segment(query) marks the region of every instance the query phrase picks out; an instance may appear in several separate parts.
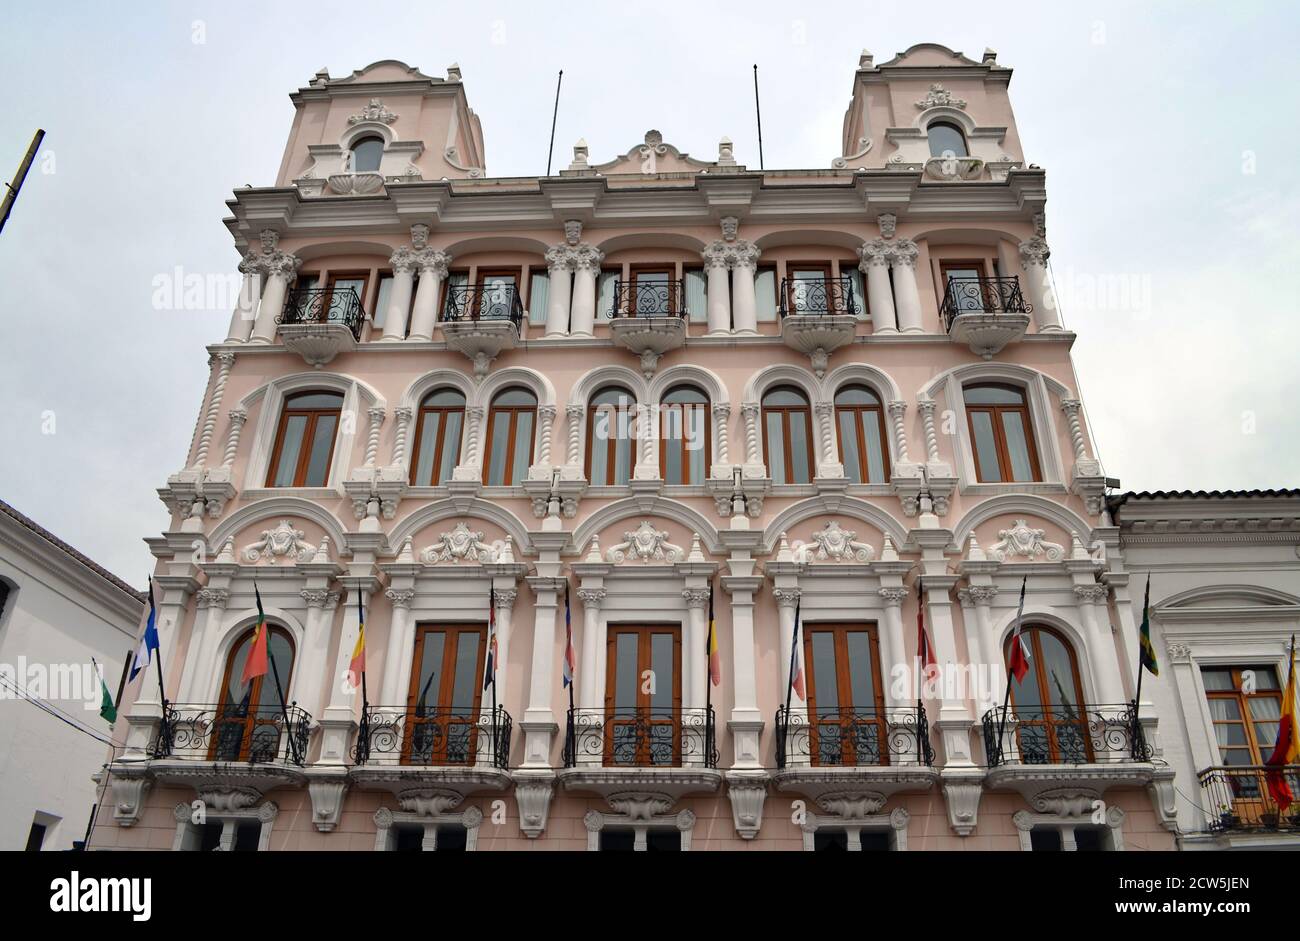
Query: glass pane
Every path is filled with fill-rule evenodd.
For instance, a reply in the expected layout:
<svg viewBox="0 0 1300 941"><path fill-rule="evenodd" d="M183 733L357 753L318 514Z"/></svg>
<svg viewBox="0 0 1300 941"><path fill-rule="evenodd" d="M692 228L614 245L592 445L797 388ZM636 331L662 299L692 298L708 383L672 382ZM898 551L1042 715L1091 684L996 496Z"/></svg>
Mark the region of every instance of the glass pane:
<svg viewBox="0 0 1300 941"><path fill-rule="evenodd" d="M349 310L355 309L355 305L364 301L365 277L357 278L338 278L333 280L330 296L330 305L329 320L336 320Z"/></svg>
<svg viewBox="0 0 1300 941"><path fill-rule="evenodd" d="M621 273L614 271L602 271L598 278L598 285L597 314L605 314L613 310L614 303L615 283Z"/></svg>
<svg viewBox="0 0 1300 941"><path fill-rule="evenodd" d="M493 406L536 406L537 400L530 390L515 387L504 391L493 400Z"/></svg>
<svg viewBox="0 0 1300 941"><path fill-rule="evenodd" d="M549 292L549 272L534 272L531 276L529 290L529 323L534 324L544 324L546 320Z"/></svg>
<svg viewBox="0 0 1300 941"><path fill-rule="evenodd" d="M978 472L978 478L982 481L1001 481L1001 477L993 429L991 412L983 411L970 411L970 416L974 434L974 449Z"/></svg>
<svg viewBox="0 0 1300 941"><path fill-rule="evenodd" d="M847 273L849 285L849 292L844 301L847 311L860 318L866 318L866 298L862 271L855 266L846 272L845 265L841 265L841 274Z"/></svg>
<svg viewBox="0 0 1300 941"><path fill-rule="evenodd" d="M1069 652L1063 642L1055 635L1041 630L1036 632L1040 644L1043 661L1042 665L1049 685L1048 700L1054 704L1059 704L1069 708L1061 711L1057 718L1064 718L1078 706L1072 663Z"/></svg>
<svg viewBox="0 0 1300 941"><path fill-rule="evenodd" d="M684 482L694 484L704 483L707 471L705 465L708 431L706 406L702 405L686 406L686 429L687 435L685 443L688 456L689 474Z"/></svg>
<svg viewBox="0 0 1300 941"><path fill-rule="evenodd" d="M419 716L428 714L436 708L441 685L440 672L443 664L446 633L441 631L425 632L420 666L419 683L416 700L415 714Z"/></svg>
<svg viewBox="0 0 1300 941"><path fill-rule="evenodd" d="M817 717L835 715L839 710L839 697L833 632L823 630L810 633L813 661L811 666L817 705Z"/></svg>
<svg viewBox="0 0 1300 941"><path fill-rule="evenodd" d="M665 483L678 484L684 483L682 460L683 444L682 435L684 430L683 409L682 405L665 405L661 411L661 440L660 445L664 463L664 473Z"/></svg>
<svg viewBox="0 0 1300 941"><path fill-rule="evenodd" d="M450 705L457 716L472 716L476 694L479 688L479 677L477 671L477 665L481 636L475 631L461 631L457 636L457 643L453 690Z"/></svg>
<svg viewBox="0 0 1300 941"><path fill-rule="evenodd" d="M463 408L465 404L465 397L459 390L451 388L441 388L427 395L421 405L432 407L437 406Z"/></svg>
<svg viewBox="0 0 1300 941"><path fill-rule="evenodd" d="M633 275L635 284L634 297L637 313L641 315L651 315L668 313L671 307L671 300L668 287L670 276L668 272L638 272Z"/></svg>
<svg viewBox="0 0 1300 941"><path fill-rule="evenodd" d="M1011 460L1013 481L1030 481L1034 479L1023 416L1019 411L1003 411L1001 415L1007 446L1007 450Z"/></svg>
<svg viewBox="0 0 1300 941"><path fill-rule="evenodd" d="M631 476L632 454L632 438L627 435L621 434L617 437L615 444L614 484L619 485L626 485L629 481Z"/></svg>
<svg viewBox="0 0 1300 941"><path fill-rule="evenodd" d="M1206 691L1226 691L1234 689L1231 669L1217 669L1204 668L1201 673Z"/></svg>
<svg viewBox="0 0 1300 941"><path fill-rule="evenodd" d="M707 322L707 278L704 271L697 269L686 269L684 273L684 290L685 294L684 303L691 322Z"/></svg>
<svg viewBox="0 0 1300 941"><path fill-rule="evenodd" d="M866 446L866 455L870 482L877 483L887 482L888 476L885 470L884 457L885 449L880 430L880 413L875 411L864 411L860 414Z"/></svg>
<svg viewBox="0 0 1300 941"><path fill-rule="evenodd" d="M1032 851L1061 851L1063 847L1060 829L1053 828L1033 827L1030 832Z"/></svg>
<svg viewBox="0 0 1300 941"><path fill-rule="evenodd" d="M849 631L846 635L851 685L852 703L857 711L871 710L875 708L874 674L870 636L866 630Z"/></svg>
<svg viewBox="0 0 1300 941"><path fill-rule="evenodd" d="M1044 699L1038 685L1036 666L1031 659L1028 670L1021 681L1016 681L1013 674L1011 678L1015 713L1022 718L1037 718L1041 716ZM1024 631L1021 636L1027 650L1032 651L1032 637L1030 632ZM1010 655L1012 640L1007 645L1008 664Z"/></svg>
<svg viewBox="0 0 1300 941"><path fill-rule="evenodd" d="M531 463L532 433L534 414L530 412L517 412L516 417L516 423L513 467L510 482L514 484L520 484L527 476L527 470Z"/></svg>
<svg viewBox="0 0 1300 941"><path fill-rule="evenodd" d="M669 633L653 633L651 637L651 668L653 672L654 686L651 702L657 716L671 717L676 672L674 658L674 636Z"/></svg>
<svg viewBox="0 0 1300 941"><path fill-rule="evenodd" d="M775 321L778 315L776 273L774 269L765 268L759 270L755 276L755 286L757 317L757 321Z"/></svg>
<svg viewBox="0 0 1300 941"><path fill-rule="evenodd" d="M308 420L307 416L295 415L287 417L273 485L277 487L292 487L301 450L303 436Z"/></svg>
<svg viewBox="0 0 1300 941"><path fill-rule="evenodd" d="M291 677L292 659L292 650L288 637L277 631L271 631L268 636L268 671L263 681L259 695L259 705L278 711L281 705L280 696L275 679L278 673L281 688L286 694L286 702Z"/></svg>
<svg viewBox="0 0 1300 941"><path fill-rule="evenodd" d="M367 137L355 143L352 149L352 161L351 168L353 172L375 172L379 171L384 147L383 140L373 137Z"/></svg>
<svg viewBox="0 0 1300 941"><path fill-rule="evenodd" d="M880 406L880 399L875 393L863 386L849 386L841 389L835 394L834 401L836 405L865 405Z"/></svg>
<svg viewBox="0 0 1300 941"><path fill-rule="evenodd" d="M1247 700L1247 705L1252 717L1255 721L1276 720L1280 718L1281 712L1281 702L1271 697L1253 697Z"/></svg>
<svg viewBox="0 0 1300 941"><path fill-rule="evenodd" d="M1254 675L1256 688L1260 690L1275 690L1280 688L1278 681L1277 674L1274 668L1270 667L1252 667Z"/></svg>
<svg viewBox="0 0 1300 941"><path fill-rule="evenodd" d="M996 386L969 386L964 391L964 399L967 404L983 404L1024 405L1023 395L1017 390Z"/></svg>
<svg viewBox="0 0 1300 941"><path fill-rule="evenodd" d="M639 675L637 658L639 637L636 633L623 632L616 635L616 652L614 706L619 709L636 707L639 685Z"/></svg>
<svg viewBox="0 0 1300 941"><path fill-rule="evenodd" d="M796 406L807 407L807 399L801 391L785 387L781 387L770 391L763 396L762 401L763 406Z"/></svg>
<svg viewBox="0 0 1300 941"><path fill-rule="evenodd" d="M861 462L856 429L856 412L852 410L839 410L838 415L838 431L844 467L846 475L851 482L858 483L865 483L862 477Z"/></svg>
<svg viewBox="0 0 1300 941"><path fill-rule="evenodd" d="M789 416L789 426L791 441L791 483L809 483L812 476L808 461L808 423L809 417L807 412L791 412Z"/></svg>
<svg viewBox="0 0 1300 941"><path fill-rule="evenodd" d="M1213 720L1241 720L1239 701L1235 699L1216 697L1207 699Z"/></svg>
<svg viewBox="0 0 1300 941"><path fill-rule="evenodd" d="M590 482L595 485L602 485L608 482L608 466L609 436L617 431L617 417L610 406L603 405L598 407L592 417L590 439L588 443L590 458Z"/></svg>
<svg viewBox="0 0 1300 941"><path fill-rule="evenodd" d="M777 483L787 483L787 475L785 467L784 454L783 414L779 412L766 413L765 420L765 439L767 447L768 463L768 476Z"/></svg>
<svg viewBox="0 0 1300 941"><path fill-rule="evenodd" d="M928 126L927 133L931 157L964 157L968 155L963 134L955 127L949 124L936 122Z"/></svg>
<svg viewBox="0 0 1300 941"><path fill-rule="evenodd" d="M327 483L329 470L328 463L332 449L337 419L336 415L317 415L306 474L303 485L310 487L320 487Z"/></svg>
<svg viewBox="0 0 1300 941"><path fill-rule="evenodd" d="M241 703L248 691L248 687L241 682L245 666L252 644L252 635L250 634L241 643L231 663L229 678L222 705L235 705Z"/></svg>
<svg viewBox="0 0 1300 941"><path fill-rule="evenodd" d="M653 829L646 832L646 852L679 852L681 848L681 832L675 829Z"/></svg>
<svg viewBox="0 0 1300 941"><path fill-rule="evenodd" d="M426 486L431 485L437 452L438 430L442 423L442 412L430 411L422 414L421 431L417 444L418 460L414 481L416 485Z"/></svg>
<svg viewBox="0 0 1300 941"><path fill-rule="evenodd" d="M459 454L463 416L462 411L444 413L446 428L444 435L442 454L439 469L439 476L435 483L440 484L444 483L450 479L453 471L459 460Z"/></svg>
<svg viewBox="0 0 1300 941"><path fill-rule="evenodd" d="M493 412L492 445L488 463L488 469L486 481L488 485L499 485L504 482L506 475L506 459L509 443L509 435L511 412Z"/></svg>
<svg viewBox="0 0 1300 941"><path fill-rule="evenodd" d="M1215 725L1216 741L1223 746L1246 746L1248 742L1244 727L1238 724L1219 723Z"/></svg>
<svg viewBox="0 0 1300 941"><path fill-rule="evenodd" d="M386 316L391 297L391 293L394 279L392 275L381 275L378 287L375 303L375 310L371 313L372 325L375 330L382 330L386 320Z"/></svg>

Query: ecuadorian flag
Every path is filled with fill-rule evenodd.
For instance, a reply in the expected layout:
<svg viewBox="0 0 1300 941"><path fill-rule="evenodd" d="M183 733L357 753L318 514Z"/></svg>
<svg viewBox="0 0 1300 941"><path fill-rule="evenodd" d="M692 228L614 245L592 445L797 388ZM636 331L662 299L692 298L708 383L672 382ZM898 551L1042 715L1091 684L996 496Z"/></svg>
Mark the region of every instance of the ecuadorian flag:
<svg viewBox="0 0 1300 941"><path fill-rule="evenodd" d="M366 666L366 654L364 612L360 589L357 588L357 600L359 624L359 630L357 640L353 650L349 668L350 682L353 687L359 685L362 676L365 672Z"/></svg>
<svg viewBox="0 0 1300 941"><path fill-rule="evenodd" d="M1145 592L1142 623L1140 629L1140 660L1141 666L1153 674L1159 676L1158 663L1150 634L1149 598L1150 590L1150 574L1148 574Z"/></svg>
<svg viewBox="0 0 1300 941"><path fill-rule="evenodd" d="M708 632L707 641L707 659L711 683L714 687L720 685L721 675L720 657L717 642L713 588L710 584Z"/></svg>

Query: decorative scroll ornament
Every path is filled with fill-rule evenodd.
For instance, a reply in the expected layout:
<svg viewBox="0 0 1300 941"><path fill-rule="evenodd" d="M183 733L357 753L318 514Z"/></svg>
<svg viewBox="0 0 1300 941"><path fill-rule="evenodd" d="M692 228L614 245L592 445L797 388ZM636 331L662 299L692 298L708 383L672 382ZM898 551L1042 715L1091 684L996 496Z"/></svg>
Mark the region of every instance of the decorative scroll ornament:
<svg viewBox="0 0 1300 941"><path fill-rule="evenodd" d="M372 98L359 114L348 117L349 126L368 121L391 124L397 119L397 115L389 111L384 107L381 99Z"/></svg>
<svg viewBox="0 0 1300 941"><path fill-rule="evenodd" d="M1044 556L1048 562L1061 561L1066 553L1062 545L1045 540L1045 530L1030 528L1025 519L1016 519L1013 528L999 530L999 542L990 548L987 554L996 561L1003 562L1015 556L1020 556L1030 560L1036 560Z"/></svg>
<svg viewBox="0 0 1300 941"><path fill-rule="evenodd" d="M681 561L685 556L683 548L668 542L668 532L658 530L648 521L642 521L636 530L623 533L624 541L609 548L605 554L607 561L617 564L632 560L665 562L670 563Z"/></svg>
<svg viewBox="0 0 1300 941"><path fill-rule="evenodd" d="M275 560L285 558L302 563L309 563L317 553L317 547L305 541L305 532L295 529L287 519L282 519L275 528L262 531L260 540L244 548L240 555L246 562L255 564L265 557Z"/></svg>
<svg viewBox="0 0 1300 941"><path fill-rule="evenodd" d="M440 539L422 551L419 556L420 561L427 564L438 564L467 562L486 564L496 562L502 543L489 544L484 541L484 533L480 531L471 531L463 521L457 523L453 530L442 534Z"/></svg>
<svg viewBox="0 0 1300 941"><path fill-rule="evenodd" d="M793 548L793 554L795 562L826 561L842 561L871 562L875 556L875 549L870 545L855 541L856 531L843 529L836 520L826 522L822 529L812 534L810 542L795 541Z"/></svg>
<svg viewBox="0 0 1300 941"><path fill-rule="evenodd" d="M967 104L965 100L954 98L948 90L944 89L941 83L932 83L926 97L915 103L918 110L925 110L932 107L941 106L947 106L965 110Z"/></svg>

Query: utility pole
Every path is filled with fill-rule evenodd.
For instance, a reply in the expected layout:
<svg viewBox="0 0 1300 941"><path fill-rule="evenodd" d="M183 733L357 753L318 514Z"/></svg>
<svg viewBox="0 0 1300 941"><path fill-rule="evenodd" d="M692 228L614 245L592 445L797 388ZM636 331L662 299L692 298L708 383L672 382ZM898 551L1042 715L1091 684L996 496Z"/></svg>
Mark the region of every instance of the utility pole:
<svg viewBox="0 0 1300 941"><path fill-rule="evenodd" d="M5 223L8 219L13 205L25 179L31 165L45 135L44 129L38 129L11 183L6 185L7 188L0 206L0 231L2 231Z"/></svg>

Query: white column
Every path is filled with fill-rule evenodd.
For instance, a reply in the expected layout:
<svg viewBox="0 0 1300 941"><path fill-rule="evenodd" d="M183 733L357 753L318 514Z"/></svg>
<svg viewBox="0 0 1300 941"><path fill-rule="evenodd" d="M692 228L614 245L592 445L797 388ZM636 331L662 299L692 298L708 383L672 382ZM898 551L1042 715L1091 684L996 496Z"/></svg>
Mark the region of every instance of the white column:
<svg viewBox="0 0 1300 941"><path fill-rule="evenodd" d="M968 623L967 628L968 644L971 648L971 658L973 662L983 662L991 668L990 680L999 686L1005 682L1005 665L994 629L991 614L991 605L997 594L998 590L996 586L972 586L969 590L970 597L975 606L975 629L973 634ZM977 718L981 717L984 710L980 710ZM1000 705L999 701L988 705Z"/></svg>
<svg viewBox="0 0 1300 941"><path fill-rule="evenodd" d="M1019 243L1019 251L1026 278L1026 292L1041 332L1056 332L1062 329L1057 302L1051 287L1047 262L1050 255L1050 250L1045 240L1036 236Z"/></svg>
<svg viewBox="0 0 1300 941"><path fill-rule="evenodd" d="M1094 688L1101 705L1120 705L1126 700L1119 670L1117 652L1107 618L1099 618L1097 608L1099 604L1104 603L1109 593L1107 586L1099 584L1075 585L1076 604L1088 639L1089 658L1094 676Z"/></svg>
<svg viewBox="0 0 1300 941"><path fill-rule="evenodd" d="M233 353L216 353L214 357L218 366L209 403L205 413L197 447L194 468L202 468L206 466L207 458L226 384L235 358Z"/></svg>
<svg viewBox="0 0 1300 941"><path fill-rule="evenodd" d="M250 342L270 344L275 341L277 320L282 314L289 288L302 261L293 255L278 251L264 257L262 264L268 280L258 310Z"/></svg>
<svg viewBox="0 0 1300 941"><path fill-rule="evenodd" d="M725 402L714 402L711 406L713 419L714 439L713 466L712 476L725 476L730 473L729 442L729 421L731 413L730 403Z"/></svg>
<svg viewBox="0 0 1300 941"><path fill-rule="evenodd" d="M741 409L745 424L746 444L746 466L762 469L762 457L759 442L759 436L758 423L760 415L760 405L756 403L743 403Z"/></svg>
<svg viewBox="0 0 1300 941"><path fill-rule="evenodd" d="M728 244L722 241L714 241L702 253L707 273L707 312L708 334L726 333L730 328L731 319L728 256Z"/></svg>
<svg viewBox="0 0 1300 941"><path fill-rule="evenodd" d="M600 588L580 588L577 593L584 606L583 631L581 642L581 654L578 666L577 701L578 707L584 710L596 710L601 708L604 694L604 687L598 669L598 653L601 636L599 616L600 605L605 598L607 589Z"/></svg>
<svg viewBox="0 0 1300 941"><path fill-rule="evenodd" d="M904 418L906 409L906 402L899 400L890 400L887 404L887 410L890 416L892 428L894 433L897 461L901 463L910 463Z"/></svg>
<svg viewBox="0 0 1300 941"><path fill-rule="evenodd" d="M561 579L534 576L528 580L536 595L534 614L533 654L527 706L521 725L525 735L523 768L551 768L551 746L554 734L558 728L552 706L554 684L555 634L557 601Z"/></svg>
<svg viewBox="0 0 1300 941"><path fill-rule="evenodd" d="M539 405L538 410L538 437L537 466L548 468L552 466L553 439L553 432L554 420L557 414L557 408L553 405Z"/></svg>
<svg viewBox="0 0 1300 941"><path fill-rule="evenodd" d="M215 649L229 596L229 590L204 588L197 592L198 611L189 644L189 653L185 661L177 696L178 701L184 703L193 702L206 694L205 683L215 661Z"/></svg>
<svg viewBox="0 0 1300 941"><path fill-rule="evenodd" d="M569 329L573 274L570 248L566 245L552 247L546 254L549 276L545 337L566 335Z"/></svg>
<svg viewBox="0 0 1300 941"><path fill-rule="evenodd" d="M708 588L686 588L681 592L689 610L685 642L688 646L687 664L689 671L685 678L686 693L684 707L690 709L704 709L708 697L707 610L710 593Z"/></svg>
<svg viewBox="0 0 1300 941"><path fill-rule="evenodd" d="M329 649L333 616L340 599L338 593L320 589L302 590L301 595L307 606L304 648L298 654L298 661L295 672L296 678L293 698L306 710L316 716L327 701L324 691L342 683L330 674Z"/></svg>
<svg viewBox="0 0 1300 941"><path fill-rule="evenodd" d="M382 339L386 341L396 341L405 339L412 305L412 295L414 286L416 265L415 252L404 246L397 249L392 255L390 260L394 273L388 308L385 314L385 322Z"/></svg>
<svg viewBox="0 0 1300 941"><path fill-rule="evenodd" d="M885 603L885 630L880 634L882 667L882 681L885 685L885 697L888 705L903 705L892 694L893 684L891 680L895 666L901 665L907 668L908 674L912 674L911 665L906 662L901 611L902 603L910 593L907 589L899 587L888 587L879 589L879 594ZM909 701L915 699L915 690L911 690L912 695L907 696Z"/></svg>
<svg viewBox="0 0 1300 941"><path fill-rule="evenodd" d="M835 423L834 404L828 400L814 403L813 408L818 422L821 457L816 476L823 478L841 478L845 476L843 463L839 459Z"/></svg>
<svg viewBox="0 0 1300 941"><path fill-rule="evenodd" d="M757 316L755 286L754 282L760 250L749 242L739 241L734 244L731 254L733 267L733 299L734 329L736 333L747 334L757 333Z"/></svg>
<svg viewBox="0 0 1300 941"><path fill-rule="evenodd" d="M734 699L729 726L732 736L735 755L734 768L758 769L762 767L759 743L764 720L757 704L753 614L755 593L762 583L758 576L723 576L723 588L731 594L733 665L731 680Z"/></svg>
<svg viewBox="0 0 1300 941"><path fill-rule="evenodd" d="M593 336L596 311L597 293L597 277L604 254L589 246L584 244L575 247L573 256L574 280L570 326L570 335L588 337Z"/></svg>
<svg viewBox="0 0 1300 941"><path fill-rule="evenodd" d="M576 469L581 467L581 447L585 414L585 406L581 404L571 404L566 406L567 432L567 446L566 463L568 467Z"/></svg>
<svg viewBox="0 0 1300 941"><path fill-rule="evenodd" d="M916 278L916 265L919 252L914 242L908 239L900 239L893 245L892 260L893 284L897 305L897 317L900 331L904 333L916 333L923 332L923 322L920 298Z"/></svg>
<svg viewBox="0 0 1300 941"><path fill-rule="evenodd" d="M890 244L882 239L875 239L862 245L858 251L862 260L859 266L865 275L868 306L874 333L898 333L898 327L889 275Z"/></svg>
<svg viewBox="0 0 1300 941"><path fill-rule="evenodd" d="M938 463L940 459L938 448L938 442L935 421L935 402L931 399L919 399L918 404L918 410L922 416L924 433L926 444L927 462L932 463Z"/></svg>
<svg viewBox="0 0 1300 941"><path fill-rule="evenodd" d="M229 425L226 445L223 460L223 467L228 468L232 467L238 451L242 430L247 420L247 411L240 406L228 412Z"/></svg>
<svg viewBox="0 0 1300 941"><path fill-rule="evenodd" d="M398 706L404 702L409 680L409 668L403 671L404 656L412 652L414 640L410 606L415 593L413 589L389 589L384 594L390 602L392 611L380 689L379 706Z"/></svg>
<svg viewBox="0 0 1300 941"><path fill-rule="evenodd" d="M428 340L432 338L434 325L437 320L437 303L440 295L442 282L446 276L451 257L443 252L431 249L424 249L415 253L420 272L411 319L410 340Z"/></svg>
<svg viewBox="0 0 1300 941"><path fill-rule="evenodd" d="M483 406L468 406L465 410L466 429L464 446L459 464L453 471L453 479L458 481L479 480L481 476L480 440L482 436L481 429L486 411Z"/></svg>
<svg viewBox="0 0 1300 941"><path fill-rule="evenodd" d="M227 338L227 342L246 342L250 335L256 316L261 293L262 280L260 258L256 253L249 252L237 267L242 275L240 291L232 316Z"/></svg>
<svg viewBox="0 0 1300 941"><path fill-rule="evenodd" d="M153 655L164 657L162 670L165 681L174 683L174 670L179 668L175 658L179 623L185 614L192 584L187 579L158 576L154 578L155 589L158 593L156 629L159 637L159 652ZM151 659L146 675L141 677L136 703L144 705L160 705L156 663ZM188 583L178 587L168 587L163 580ZM174 697L176 687L173 685L169 699Z"/></svg>
<svg viewBox="0 0 1300 941"><path fill-rule="evenodd" d="M797 588L782 588L772 591L778 606L779 636L777 655L778 671L778 693L780 706L785 706L787 693L790 689L791 650L794 645L793 638L797 605L801 596L801 590ZM806 705L796 690L790 693L791 710L797 714ZM802 665L804 654L801 644L794 650L794 662Z"/></svg>
<svg viewBox="0 0 1300 941"><path fill-rule="evenodd" d="M403 466L406 460L407 440L411 421L414 415L414 411L411 407L400 406L394 409L396 424L393 447L391 457L391 466Z"/></svg>

